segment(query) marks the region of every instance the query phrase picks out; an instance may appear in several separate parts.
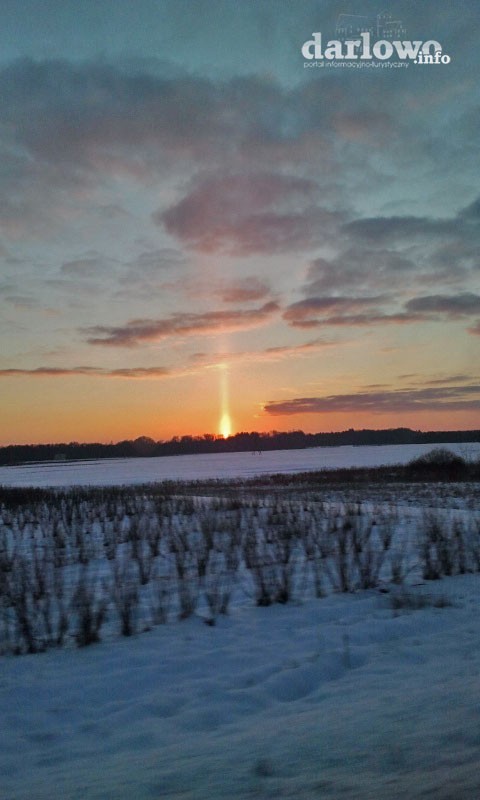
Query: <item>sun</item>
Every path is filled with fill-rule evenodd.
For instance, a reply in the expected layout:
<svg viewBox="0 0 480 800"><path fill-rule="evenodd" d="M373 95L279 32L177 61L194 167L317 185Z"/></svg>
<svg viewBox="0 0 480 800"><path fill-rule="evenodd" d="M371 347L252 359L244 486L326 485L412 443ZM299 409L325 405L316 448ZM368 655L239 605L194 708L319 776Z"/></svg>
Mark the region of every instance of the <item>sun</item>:
<svg viewBox="0 0 480 800"><path fill-rule="evenodd" d="M228 438L231 434L232 430L232 425L231 420L229 415L226 411L222 416L220 422L220 433L224 439Z"/></svg>

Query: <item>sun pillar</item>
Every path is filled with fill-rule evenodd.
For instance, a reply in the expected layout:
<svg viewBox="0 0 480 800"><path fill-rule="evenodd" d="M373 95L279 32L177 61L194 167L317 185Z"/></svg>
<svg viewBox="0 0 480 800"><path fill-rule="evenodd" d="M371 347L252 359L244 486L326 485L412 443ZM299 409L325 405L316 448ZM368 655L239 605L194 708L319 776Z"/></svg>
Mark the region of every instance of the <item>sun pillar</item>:
<svg viewBox="0 0 480 800"><path fill-rule="evenodd" d="M220 370L220 400L221 414L219 428L220 433L224 438L228 438L232 432L232 425L229 410L229 393L228 376L229 378L228 367L226 364L222 364Z"/></svg>

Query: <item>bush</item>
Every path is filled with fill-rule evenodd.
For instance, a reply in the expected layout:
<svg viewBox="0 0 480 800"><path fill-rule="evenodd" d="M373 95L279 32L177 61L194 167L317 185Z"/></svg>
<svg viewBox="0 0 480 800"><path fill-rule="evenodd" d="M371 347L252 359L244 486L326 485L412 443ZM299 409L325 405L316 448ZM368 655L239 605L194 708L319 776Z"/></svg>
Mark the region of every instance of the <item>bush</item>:
<svg viewBox="0 0 480 800"><path fill-rule="evenodd" d="M409 477L418 477L419 479L452 480L460 480L469 476L469 466L464 458L445 448L435 448L427 453L412 460L406 465L406 472Z"/></svg>
<svg viewBox="0 0 480 800"><path fill-rule="evenodd" d="M117 627L124 637L168 621L171 616L185 619L196 613L199 604L207 613L206 623L214 624L218 616L228 612L230 601L236 591L249 595L258 606L301 601L307 592L321 597L334 591L347 592L401 584L413 569L427 581L480 570L480 520L461 503L455 516L442 498L446 487L427 488L428 508L421 516L399 518L395 508L359 500L359 490L338 489L328 501L311 485L299 490L295 480L291 495L283 482L279 491L272 477L272 487L248 488L248 484L216 484L205 497L197 485L175 484L175 494L164 487L124 487L120 489L77 489L15 494L0 506L0 653L32 653L74 642L79 646L94 644ZM411 462L416 468L433 470L462 465L473 471L476 466L441 448ZM424 607L431 601L396 594L393 609Z"/></svg>

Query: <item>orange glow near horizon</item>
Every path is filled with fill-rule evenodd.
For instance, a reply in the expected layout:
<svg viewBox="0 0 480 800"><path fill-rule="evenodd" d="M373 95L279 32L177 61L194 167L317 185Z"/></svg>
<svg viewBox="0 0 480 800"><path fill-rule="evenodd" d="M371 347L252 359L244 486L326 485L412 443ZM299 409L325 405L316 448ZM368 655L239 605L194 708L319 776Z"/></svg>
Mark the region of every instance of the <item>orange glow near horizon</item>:
<svg viewBox="0 0 480 800"><path fill-rule="evenodd" d="M475 430L479 428L478 411L474 409L456 412L438 409L377 414L362 409L357 412L338 412L284 416L269 415L259 410L259 393L266 391L263 383L256 395L256 384L250 385L250 374L235 376L235 381L241 381L242 392L234 392L232 385L233 377L226 365L215 370L185 378L176 391L172 391L172 383L165 381L127 381L119 383L85 376L72 378L13 378L2 383L2 422L0 426L0 445L78 442L115 442L145 436L165 442L175 436L208 434L226 436L242 431L256 431L260 432L300 430L311 433L367 428L378 429L409 427L415 430ZM233 409L230 400L230 392L235 399ZM20 391L21 382L26 384Z"/></svg>

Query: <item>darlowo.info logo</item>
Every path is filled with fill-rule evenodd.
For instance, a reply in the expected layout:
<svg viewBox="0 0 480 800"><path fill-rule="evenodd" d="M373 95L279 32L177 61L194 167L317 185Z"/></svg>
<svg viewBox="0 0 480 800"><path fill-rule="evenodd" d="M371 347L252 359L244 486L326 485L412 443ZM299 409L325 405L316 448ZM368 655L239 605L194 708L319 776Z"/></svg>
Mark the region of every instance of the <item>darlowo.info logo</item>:
<svg viewBox="0 0 480 800"><path fill-rule="evenodd" d="M347 66L365 67L367 66L396 68L407 67L411 63L418 65L445 65L451 63L451 56L443 52L442 44L433 38L425 41L406 39L406 30L401 20L395 20L390 13L382 13L374 17L348 14L339 14L335 31L336 38L325 40L320 32L314 32L311 39L304 42L300 50L305 60L304 67Z"/></svg>

